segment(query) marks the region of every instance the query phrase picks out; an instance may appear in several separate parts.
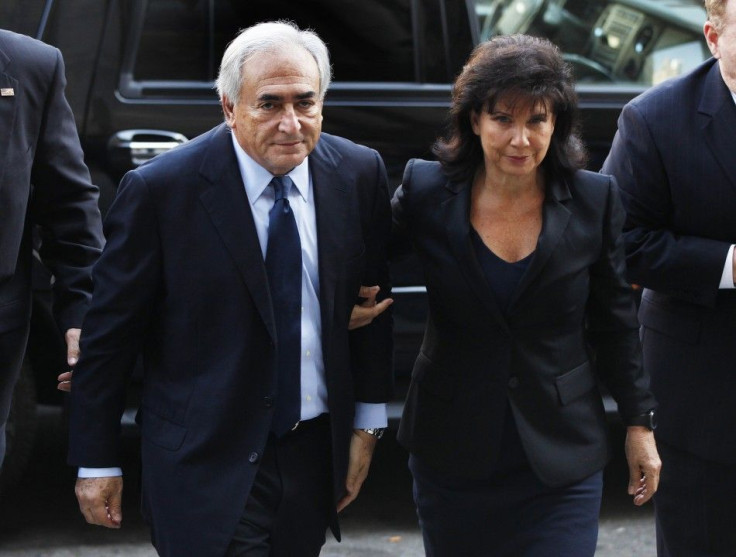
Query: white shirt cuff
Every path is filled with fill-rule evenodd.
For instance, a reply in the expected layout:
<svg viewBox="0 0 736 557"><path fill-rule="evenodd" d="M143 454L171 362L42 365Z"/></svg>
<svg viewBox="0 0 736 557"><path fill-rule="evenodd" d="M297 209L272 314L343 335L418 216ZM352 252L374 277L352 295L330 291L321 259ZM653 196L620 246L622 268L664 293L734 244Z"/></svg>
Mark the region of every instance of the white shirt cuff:
<svg viewBox="0 0 736 557"><path fill-rule="evenodd" d="M357 402L355 410L354 424L353 425L354 429L383 428L387 426L387 409L385 403L369 403Z"/></svg>
<svg viewBox="0 0 736 557"><path fill-rule="evenodd" d="M88 468L80 467L78 471L78 478L98 478L109 477L122 476L122 469L118 467L104 468Z"/></svg>
<svg viewBox="0 0 736 557"><path fill-rule="evenodd" d="M720 284L718 289L732 289L736 288L734 284L733 267L732 260L733 262L734 245L731 245L729 249L724 267Z"/></svg>

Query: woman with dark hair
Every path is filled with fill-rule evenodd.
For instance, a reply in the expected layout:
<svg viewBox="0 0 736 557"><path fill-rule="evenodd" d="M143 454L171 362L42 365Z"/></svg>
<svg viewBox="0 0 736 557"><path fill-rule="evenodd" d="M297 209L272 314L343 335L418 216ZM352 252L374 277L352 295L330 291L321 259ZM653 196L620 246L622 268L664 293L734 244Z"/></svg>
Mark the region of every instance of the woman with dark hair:
<svg viewBox="0 0 736 557"><path fill-rule="evenodd" d="M599 379L615 397L627 429L626 451L630 470L629 494L639 506L656 492L660 465L651 429L655 404L642 368L633 293L624 278L624 255L620 235L624 217L613 178L583 170L585 153L578 135L576 97L571 72L557 48L546 40L520 35L497 37L476 47L454 86L449 133L433 147L440 162L411 160L392 202L398 251L413 248L424 266L430 311L423 345L416 361L398 438L409 451L415 498L427 556L593 556L596 547L603 469L609 457L604 410L597 385Z"/></svg>

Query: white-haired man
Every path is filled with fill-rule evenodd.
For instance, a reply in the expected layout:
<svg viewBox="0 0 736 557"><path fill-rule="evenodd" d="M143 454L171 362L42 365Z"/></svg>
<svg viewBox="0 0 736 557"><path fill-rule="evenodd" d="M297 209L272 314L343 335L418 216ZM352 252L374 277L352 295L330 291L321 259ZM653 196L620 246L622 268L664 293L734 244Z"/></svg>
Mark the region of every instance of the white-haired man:
<svg viewBox="0 0 736 557"><path fill-rule="evenodd" d="M226 123L126 175L106 220L107 246L95 270L95 289L71 396L69 463L81 467L76 492L87 522L119 528L122 484L117 457L117 432L126 380L141 349L145 359L144 388L141 412L143 513L151 525L153 543L161 555L219 556L223 555L304 556L319 554L328 524L339 538L336 513L355 498L365 478L392 386L390 315L384 314L365 327L348 332L349 318L361 284L377 285L389 293L386 247L391 225L385 168L377 152L321 132L322 104L331 76L326 46L316 35L284 22L258 24L240 33L224 53L217 84Z"/></svg>

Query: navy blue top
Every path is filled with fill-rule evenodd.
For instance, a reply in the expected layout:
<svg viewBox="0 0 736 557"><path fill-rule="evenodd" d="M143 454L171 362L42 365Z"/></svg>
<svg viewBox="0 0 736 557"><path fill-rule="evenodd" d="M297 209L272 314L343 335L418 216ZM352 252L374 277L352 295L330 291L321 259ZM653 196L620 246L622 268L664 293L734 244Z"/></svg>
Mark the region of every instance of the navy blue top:
<svg viewBox="0 0 736 557"><path fill-rule="evenodd" d="M476 230L471 226L471 234L476 256L486 279L503 313L506 314L514 292L530 262L534 252L516 262L508 262L502 259L487 247Z"/></svg>
<svg viewBox="0 0 736 557"><path fill-rule="evenodd" d="M471 225L471 238L476 256L487 282L505 316L513 295L535 252L516 262L507 262L499 257L485 245L477 231ZM501 473L523 467L528 467L528 462L510 407L507 403L502 426L502 438L499 457L489 473Z"/></svg>

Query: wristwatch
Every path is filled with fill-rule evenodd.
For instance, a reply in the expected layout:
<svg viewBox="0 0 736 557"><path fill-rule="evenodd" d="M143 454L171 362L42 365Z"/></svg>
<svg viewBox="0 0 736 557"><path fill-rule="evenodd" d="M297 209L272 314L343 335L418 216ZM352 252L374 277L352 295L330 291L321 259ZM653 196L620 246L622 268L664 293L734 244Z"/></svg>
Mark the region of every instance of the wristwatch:
<svg viewBox="0 0 736 557"><path fill-rule="evenodd" d="M656 417L656 413L654 409L652 409L647 412L643 414L629 418L625 420L627 426L642 426L647 427L650 431L654 431L657 426Z"/></svg>
<svg viewBox="0 0 736 557"><path fill-rule="evenodd" d="M365 429L361 429L361 431L373 436L377 439L381 439L381 438L384 434L386 428L363 428Z"/></svg>

